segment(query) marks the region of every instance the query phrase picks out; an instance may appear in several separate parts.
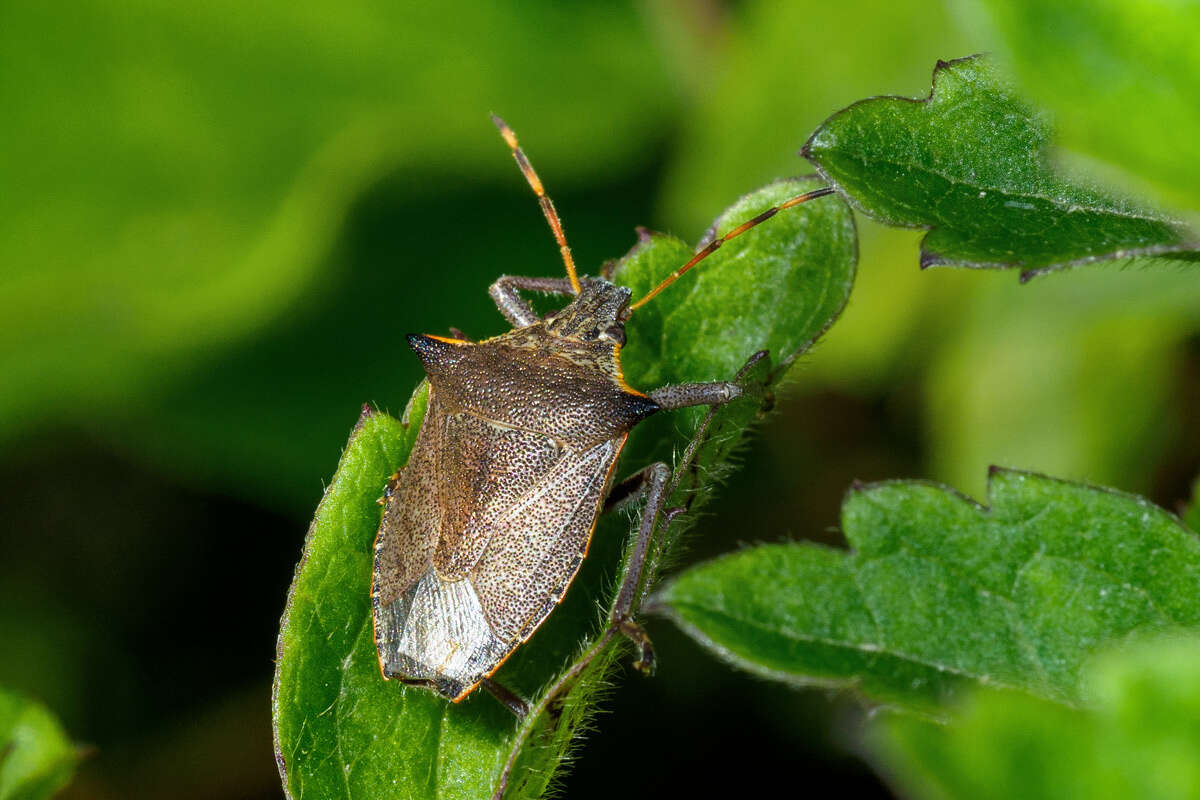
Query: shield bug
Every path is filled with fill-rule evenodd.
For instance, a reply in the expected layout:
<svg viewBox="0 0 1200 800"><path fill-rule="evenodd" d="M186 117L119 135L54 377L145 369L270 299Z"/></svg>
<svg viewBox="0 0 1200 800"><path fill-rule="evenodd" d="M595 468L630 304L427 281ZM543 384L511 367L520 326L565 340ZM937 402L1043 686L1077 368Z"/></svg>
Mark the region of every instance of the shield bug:
<svg viewBox="0 0 1200 800"><path fill-rule="evenodd" d="M407 339L424 366L430 388L426 414L406 466L390 478L381 501L385 508L375 542L372 594L374 633L382 677L428 687L457 703L482 683L518 714L524 703L489 678L537 629L563 597L586 554L596 522L608 498L644 494L645 502L629 569L614 604L611 624L642 647L641 667L650 660L649 641L631 616L633 600L670 473L665 463L654 463L613 488L614 469L631 428L659 410L726 403L741 393L737 384L722 381L668 386L644 393L625 384L620 365L626 321L641 306L726 242L781 211L833 190L819 189L791 199L756 216L710 242L641 299L632 303L630 290L602 278L579 278L555 208L508 125L492 117L537 198L558 244L566 271L566 278L499 277L489 293L514 330L484 341L413 334ZM520 296L522 290L570 296L568 305L542 317Z"/></svg>

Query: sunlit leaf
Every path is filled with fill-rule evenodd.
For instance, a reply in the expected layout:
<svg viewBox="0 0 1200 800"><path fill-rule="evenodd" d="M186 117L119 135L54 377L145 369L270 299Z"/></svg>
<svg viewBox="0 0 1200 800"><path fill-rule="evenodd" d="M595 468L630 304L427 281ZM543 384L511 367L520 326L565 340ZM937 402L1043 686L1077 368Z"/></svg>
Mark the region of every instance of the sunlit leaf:
<svg viewBox="0 0 1200 800"><path fill-rule="evenodd" d="M924 100L884 97L861 101L830 117L806 143L803 153L863 211L888 224L931 229L922 244L921 264L1020 268L1026 276L1058 267L1137 255L1185 254L1196 250L1200 241L1193 232L1178 224L1060 177L1047 165L1048 125L1000 81L985 59L977 57L937 65L930 97Z"/></svg>
<svg viewBox="0 0 1200 800"><path fill-rule="evenodd" d="M796 681L855 687L874 700L936 714L946 698L974 685L1014 688L1071 706L1083 702L1080 668L1098 646L1140 631L1200 627L1200 540L1174 517L1141 498L1028 473L995 470L990 481L989 505L984 508L939 485L911 482L883 483L852 489L843 506L843 530L853 550L845 552L808 544L777 544L751 548L690 569L670 583L654 601L702 643L729 660L754 671Z"/></svg>
<svg viewBox="0 0 1200 800"><path fill-rule="evenodd" d="M780 214L754 230L730 241L634 315L628 326L628 344L621 355L627 374L637 376L640 388L649 389L659 385L732 376L755 350L768 349L777 359L806 349L841 312L853 284L857 247L853 222L845 204L826 196ZM645 233L643 241L619 263L615 277L639 298L692 255L692 248L673 236ZM808 178L779 181L740 199L716 220L713 228L718 236L767 208L822 185L818 180Z"/></svg>
<svg viewBox="0 0 1200 800"><path fill-rule="evenodd" d="M1067 148L1096 157L1161 189L1163 199L1200 210L1200 53L1195 44L1200 34L1200 6L1194 3L1160 0L1132 3L1115 0L1069 0L1047 3L1030 0L986 0L965 5L979 12L989 36L1014 70L1021 87L1034 101L1054 114L1057 141Z"/></svg>

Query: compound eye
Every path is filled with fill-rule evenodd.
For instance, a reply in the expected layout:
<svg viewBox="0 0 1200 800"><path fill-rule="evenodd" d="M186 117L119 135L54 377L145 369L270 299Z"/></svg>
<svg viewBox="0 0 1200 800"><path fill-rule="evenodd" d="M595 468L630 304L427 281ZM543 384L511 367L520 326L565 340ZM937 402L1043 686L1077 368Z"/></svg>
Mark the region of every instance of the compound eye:
<svg viewBox="0 0 1200 800"><path fill-rule="evenodd" d="M604 330L600 335L602 339L615 342L619 346L624 346L626 341L625 331L623 325L611 325Z"/></svg>

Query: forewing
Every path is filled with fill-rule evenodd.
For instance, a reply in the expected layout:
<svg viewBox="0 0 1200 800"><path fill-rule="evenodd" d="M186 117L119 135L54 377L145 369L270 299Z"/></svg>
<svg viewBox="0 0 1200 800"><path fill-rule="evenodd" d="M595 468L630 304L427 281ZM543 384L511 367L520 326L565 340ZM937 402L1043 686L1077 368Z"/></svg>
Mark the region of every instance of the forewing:
<svg viewBox="0 0 1200 800"><path fill-rule="evenodd" d="M433 562L441 579L452 581L466 578L478 562L492 538L505 529L505 520L567 454L550 436L497 424L469 413L446 415L439 455L441 531Z"/></svg>
<svg viewBox="0 0 1200 800"><path fill-rule="evenodd" d="M493 634L470 582L444 580L434 568L434 559L446 522L445 465L448 448L455 456L454 442L447 440L448 421L453 420L431 390L428 411L407 465L401 470L386 496L385 508L375 547L373 591L373 620L380 667L385 677L427 684L452 700L470 691L483 675L491 671L511 648Z"/></svg>
<svg viewBox="0 0 1200 800"><path fill-rule="evenodd" d="M392 603L422 577L430 566L441 530L440 491L437 468L444 424L444 410L431 390L425 418L407 464L398 474L394 484L386 494L385 508L375 542L373 577L373 592L376 608Z"/></svg>
<svg viewBox="0 0 1200 800"><path fill-rule="evenodd" d="M586 553L611 472L626 437L622 436L580 452L567 451L495 522L488 544L470 575L482 607L499 639L515 643L526 639L562 597Z"/></svg>

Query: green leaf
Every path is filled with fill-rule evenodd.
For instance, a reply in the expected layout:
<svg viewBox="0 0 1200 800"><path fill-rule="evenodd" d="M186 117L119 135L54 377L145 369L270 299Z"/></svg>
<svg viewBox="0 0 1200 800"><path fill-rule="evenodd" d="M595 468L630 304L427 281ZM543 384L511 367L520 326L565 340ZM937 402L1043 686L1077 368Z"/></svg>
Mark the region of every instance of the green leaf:
<svg viewBox="0 0 1200 800"><path fill-rule="evenodd" d="M483 0L462 0L453 16L428 4L267 0L252 7L230 2L76 2L68 19L36 0L6 1L0 35L0 105L4 110L0 175L0 260L5 270L0 296L0 433L67 416L90 426L96 416L128 414L129 400L154 397L229 346L302 305L306 287L321 279L337 280L331 252L347 213L363 191L393 171L402 171L410 185L428 186L450 176L520 181L485 115L490 107L510 115L519 129L539 131L538 165L564 181L617 170L646 157L671 113L675 95L633 3L567 9L551 1L522 4L522 14Z"/></svg>
<svg viewBox="0 0 1200 800"><path fill-rule="evenodd" d="M499 790L505 797L536 798L546 793L626 646L625 640L599 622L596 607L608 608L623 563L620 549L628 537L628 523L616 514L602 520L583 567L561 606L499 672L498 680L531 700L531 713L521 722L482 691L454 705L427 691L380 679L372 636L369 601L372 546L380 515L376 502L389 475L405 463L424 412L426 394L419 388L402 423L368 409L356 427L310 530L281 626L273 709L279 765L289 795L330 798L485 797ZM851 211L837 197L826 197L779 215L729 244L629 320L626 375L632 385L649 389L666 380L738 378L744 396L697 421L698 429L663 413L666 424L696 432L671 481L671 502L694 509L702 501L746 427L762 416L771 383L835 317L849 293L856 261ZM684 262L692 251L669 237L647 236L619 266L618 278L642 293ZM776 183L740 201L717 221L720 231L814 185L806 180ZM650 584L683 526L676 521L662 535L647 564ZM661 450L654 435L642 435L641 451L667 457L680 440L677 432ZM778 347L782 360L759 357L739 370L749 357L766 347ZM761 304L758 315L740 321L735 313ZM636 457L622 475L644 466Z"/></svg>
<svg viewBox="0 0 1200 800"><path fill-rule="evenodd" d="M1196 235L1180 225L1056 176L1047 163L1048 125L999 81L984 59L975 57L936 65L933 89L926 100L885 97L861 101L831 116L806 143L802 152L864 212L891 225L931 228L922 243L921 266L1019 267L1025 276L1064 266L1132 256L1189 253L1198 248Z"/></svg>
<svg viewBox="0 0 1200 800"><path fill-rule="evenodd" d="M986 0L971 4L1012 68L1022 88L1036 103L1054 113L1057 141L1067 148L1099 158L1158 187L1164 199L1200 209L1200 50L1195 46L1200 33L1200 5L1163 0L1131 3L1114 0L1066 0L1047 4L1030 0Z"/></svg>
<svg viewBox="0 0 1200 800"><path fill-rule="evenodd" d="M0 800L40 800L51 797L68 783L79 761L79 753L67 737L58 722L45 707L38 703L9 691L0 689Z"/></svg>
<svg viewBox="0 0 1200 800"><path fill-rule="evenodd" d="M655 417L633 430L624 460L637 464L658 460L671 464L680 429L690 438L703 425L712 448L696 447L697 471L675 473L668 505L698 512L745 428L758 419L770 392L799 354L805 352L839 316L853 286L858 247L852 215L846 204L824 196L776 216L756 229L729 241L633 316L627 326L628 343L622 354L623 369L634 386L647 390L666 384L740 376L746 396L711 415L698 408ZM641 298L694 252L676 237L643 232L641 242L617 264L616 281L631 288L634 298ZM702 244L773 206L823 185L811 177L778 181L740 199L715 220ZM659 543L664 558L694 518L689 515L673 525ZM749 356L764 349L769 354L743 374L738 372Z"/></svg>
<svg viewBox="0 0 1200 800"><path fill-rule="evenodd" d="M1196 639L1169 639L1143 643L1107 655L1089 670L1089 710L1068 709L1027 695L986 690L976 693L946 726L900 714L886 715L873 733L874 750L905 796L920 798L1027 798L1031 800L1082 800L1101 797L1175 800L1200 797L1200 725L1200 643Z"/></svg>
<svg viewBox="0 0 1200 800"><path fill-rule="evenodd" d="M728 242L633 316L627 327L628 343L621 354L625 373L645 390L665 384L733 376L751 353L761 349L787 357L807 349L838 316L852 288L857 251L853 218L843 203L824 196L777 216L758 228ZM631 288L637 300L692 256L693 249L673 236L642 231L640 243L617 264L616 281ZM772 206L823 185L811 177L779 181L740 199L716 220L702 244Z"/></svg>
<svg viewBox="0 0 1200 800"><path fill-rule="evenodd" d="M843 529L853 551L844 552L804 543L758 546L688 570L657 595L654 603L702 643L737 664L765 674L830 685L856 685L870 698L926 712L936 712L943 700L971 684L1015 688L1065 704L1081 703L1080 666L1098 645L1139 631L1200 626L1200 541L1175 518L1142 498L1029 473L996 469L990 477L988 507L982 507L942 486L915 482L884 483L852 489L843 506Z"/></svg>
<svg viewBox="0 0 1200 800"><path fill-rule="evenodd" d="M697 89L677 130L678 146L672 150L662 188L661 209L672 231L700 231L723 201L776 176L804 172L795 156L806 136L834 110L862 97L887 93L913 94L928 87L929 65L946 52L971 52L951 23L952 16L944 4L907 0L843 0L837 3L796 3L755 0L724 6L720 48L713 48L711 39L700 38L693 58L679 67L686 78L696 80ZM910 361L923 351L911 349L912 331L922 323L926 301L937 288L918 271L908 269L915 246L915 232L888 228L868 219L858 218L861 269L855 279L854 299L796 379L811 387L814 383L894 388L895 381L911 374ZM664 24L694 29L699 21L679 14L671 2L652 2L649 6L662 12ZM869 19L871 24L847 25L846 19Z"/></svg>

